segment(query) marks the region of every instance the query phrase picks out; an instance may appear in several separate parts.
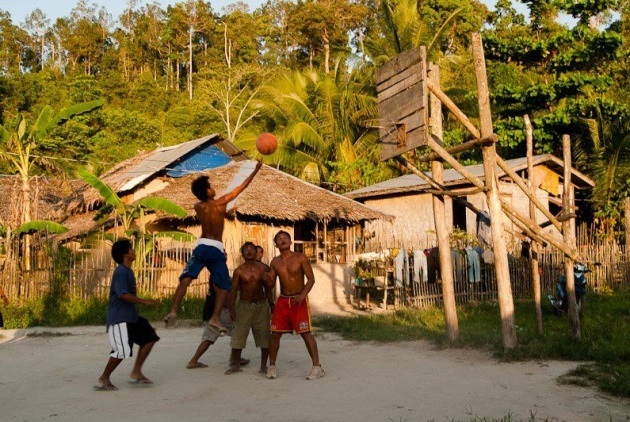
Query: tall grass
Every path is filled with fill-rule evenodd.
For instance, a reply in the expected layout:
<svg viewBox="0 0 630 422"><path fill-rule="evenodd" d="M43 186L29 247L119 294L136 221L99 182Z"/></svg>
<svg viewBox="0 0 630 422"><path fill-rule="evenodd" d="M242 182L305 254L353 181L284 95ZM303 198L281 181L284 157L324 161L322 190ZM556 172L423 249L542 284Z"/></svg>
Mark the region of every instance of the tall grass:
<svg viewBox="0 0 630 422"><path fill-rule="evenodd" d="M460 338L457 342L449 342L445 333L444 315L442 309L403 309L389 314L352 317L329 317L316 319L315 325L323 330L338 333L347 339L383 342L405 341L423 339L429 340L440 347L473 347L492 351L499 358L505 360L554 359L588 362L560 381L594 385L606 392L630 398L630 305L630 291L622 291L612 294L589 294L581 321L582 341L573 342L567 316L557 316L546 302L543 307L544 334L540 336L536 333L535 313L532 301L515 302L515 317L517 328L518 347L506 351L502 345L498 304L489 302L470 304L458 307Z"/></svg>
<svg viewBox="0 0 630 422"><path fill-rule="evenodd" d="M57 295L50 294L41 298L28 300L19 304L10 304L2 309L6 329L18 328L24 328L36 326L57 327L66 326L95 325L105 325L108 305L108 299L101 299L63 298ZM178 315L180 319L188 319L201 321L204 299L200 298L185 298L180 304ZM138 312L150 321L160 321L169 312L172 300L168 299L162 299L157 307L136 305Z"/></svg>

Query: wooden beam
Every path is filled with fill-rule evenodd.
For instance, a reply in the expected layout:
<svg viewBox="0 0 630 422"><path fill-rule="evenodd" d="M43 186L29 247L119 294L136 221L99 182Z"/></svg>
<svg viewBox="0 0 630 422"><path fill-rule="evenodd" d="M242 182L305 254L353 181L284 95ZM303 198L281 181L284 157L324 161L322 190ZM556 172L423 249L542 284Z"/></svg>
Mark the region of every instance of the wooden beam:
<svg viewBox="0 0 630 422"><path fill-rule="evenodd" d="M485 181L485 185L488 189L486 197L490 216L493 247L495 262L495 271L497 283L497 290L501 322L503 345L505 349L514 349L517 345L514 305L510 280L509 267L506 244L503 234L503 216L496 177L496 147L494 143L489 146L482 146ZM480 138L489 136L493 134L492 119L489 90L486 71L486 65L481 36L479 33L472 33L472 50L477 83L477 87L480 124Z"/></svg>
<svg viewBox="0 0 630 422"><path fill-rule="evenodd" d="M474 137L477 139L481 138L482 136L477 128L472 124L468 118L447 95L436 85L431 81L427 78L427 88L445 105Z"/></svg>
<svg viewBox="0 0 630 422"><path fill-rule="evenodd" d="M481 146L485 145L489 143L493 143L498 141L498 135L494 134L490 136L485 138L477 139L467 142L445 149L445 151L452 155L456 154ZM415 159L414 162L428 162L442 158L437 153L433 152Z"/></svg>
<svg viewBox="0 0 630 422"><path fill-rule="evenodd" d="M532 189L528 188L523 181L507 164L504 160L497 156L497 163L503 170L517 185L525 194L529 199L549 220L559 231L563 228L562 227L555 217L534 194Z"/></svg>
<svg viewBox="0 0 630 422"><path fill-rule="evenodd" d="M441 273L443 299L447 336L450 341L456 341L459 337L459 331L455 295L455 288L449 234L446 222L445 202L443 195L432 195L434 225L438 242L439 258ZM431 137L435 137L435 144L442 144L442 115L440 99L435 95L430 95L430 109L429 120L431 132ZM431 161L432 176L438 186L443 184L443 173L444 167L442 162L436 159ZM431 62L429 69L427 81L430 81L432 85L439 86L440 82L439 67Z"/></svg>
<svg viewBox="0 0 630 422"><path fill-rule="evenodd" d="M574 341L581 341L581 332L580 323L575 294L574 263L577 258L566 255L565 262L566 289L568 304L568 317L572 332L572 337ZM572 164L570 139L569 135L563 135L562 139L563 153L564 176L563 185L563 213L570 213L572 201L571 194L572 190L570 185L571 177L571 168ZM572 227L570 220L563 222L563 238L565 243L569 245L575 245L575 236L571 229Z"/></svg>
<svg viewBox="0 0 630 422"><path fill-rule="evenodd" d="M478 188L486 190L486 187L483 182L477 177L464 168L465 167L457 161L457 159L453 157L443 148L430 136L427 140L427 145L432 149L449 164L465 178Z"/></svg>
<svg viewBox="0 0 630 422"><path fill-rule="evenodd" d="M509 204L502 200L501 203L502 208L508 218L511 215L521 222L529 231L535 234L560 250L566 255L577 259L578 255L577 251L564 243L556 239L553 235L546 233L533 221L521 214Z"/></svg>

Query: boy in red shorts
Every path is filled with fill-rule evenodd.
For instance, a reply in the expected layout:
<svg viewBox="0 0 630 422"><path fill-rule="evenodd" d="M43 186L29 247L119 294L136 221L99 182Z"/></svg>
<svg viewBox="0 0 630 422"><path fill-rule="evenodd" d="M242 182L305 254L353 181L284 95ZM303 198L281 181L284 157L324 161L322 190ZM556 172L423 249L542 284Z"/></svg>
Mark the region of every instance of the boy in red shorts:
<svg viewBox="0 0 630 422"><path fill-rule="evenodd" d="M272 333L269 348L270 365L267 371L267 378L272 379L277 378L276 361L282 334L294 331L302 336L312 361L312 368L306 379L312 380L322 378L326 374L320 364L317 343L311 331L311 319L307 296L315 282L312 268L309 259L302 253L291 251L291 236L285 231L280 231L274 236L274 241L281 254L270 262L270 277L265 279L266 287L272 289L278 276L280 283L280 294L276 302L271 321L271 329ZM306 276L306 284L303 282Z"/></svg>

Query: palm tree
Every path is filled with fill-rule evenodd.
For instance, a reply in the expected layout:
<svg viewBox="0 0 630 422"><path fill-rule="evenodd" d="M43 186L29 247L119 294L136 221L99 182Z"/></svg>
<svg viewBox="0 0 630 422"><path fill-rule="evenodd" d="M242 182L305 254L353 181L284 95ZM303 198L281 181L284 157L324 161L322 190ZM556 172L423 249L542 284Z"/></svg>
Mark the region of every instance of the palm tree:
<svg viewBox="0 0 630 422"><path fill-rule="evenodd" d="M338 64L333 74L326 74L311 70L283 74L263 88L263 110L280 128L279 138L280 142L277 152L269 157L270 163L280 166L304 179L317 183L325 182L330 173L331 163L351 163L362 157L373 161L377 155L378 131L367 126L367 122L375 120L377 116L377 101L368 75L364 72L355 70L346 75ZM360 173L356 172L356 178L360 179Z"/></svg>
<svg viewBox="0 0 630 422"><path fill-rule="evenodd" d="M627 116L621 115L607 119L603 117L599 109L595 119L580 119L581 126L586 129L581 136L576 137L575 150L576 160L582 163L596 184L591 193L593 203L596 210L596 215L602 219L602 227L608 235L612 235L616 228L620 226L623 213L624 202L630 194L630 135L630 123ZM627 221L630 216L625 216Z"/></svg>
<svg viewBox="0 0 630 422"><path fill-rule="evenodd" d="M437 31L429 25L428 21L419 16L419 0L381 0L380 5L382 19L381 21L382 29L379 37L370 37L365 40L365 48L378 67L402 52L421 46L425 46L430 58L437 54L439 46L438 42L446 29L460 12L461 8L457 9L445 20Z"/></svg>

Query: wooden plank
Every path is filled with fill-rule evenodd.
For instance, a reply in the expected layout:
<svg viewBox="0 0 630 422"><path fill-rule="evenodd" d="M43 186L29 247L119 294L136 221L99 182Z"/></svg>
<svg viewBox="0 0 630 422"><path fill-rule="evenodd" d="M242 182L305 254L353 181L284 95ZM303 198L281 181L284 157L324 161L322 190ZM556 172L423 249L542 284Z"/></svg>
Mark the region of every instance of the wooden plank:
<svg viewBox="0 0 630 422"><path fill-rule="evenodd" d="M379 120L382 126L388 123L393 123L404 117L412 114L418 110L426 108L426 103L423 102L423 96L426 92L421 85L414 85L394 96L383 100L379 99L379 104L378 108L379 112Z"/></svg>
<svg viewBox="0 0 630 422"><path fill-rule="evenodd" d="M422 70L423 63L417 63L386 80L385 80L376 86L377 96L380 96L382 92L408 79L414 81L409 84L419 83L424 73Z"/></svg>
<svg viewBox="0 0 630 422"><path fill-rule="evenodd" d="M404 52L399 54L380 68L377 73L377 85L385 81L395 75L400 73L414 64L420 61L425 62L426 60L426 48L422 46Z"/></svg>
<svg viewBox="0 0 630 422"><path fill-rule="evenodd" d="M423 65L417 64L396 75L383 83L377 86L377 98L381 98L385 99L393 96L411 86L417 85L421 85L422 80L424 75L423 70Z"/></svg>

